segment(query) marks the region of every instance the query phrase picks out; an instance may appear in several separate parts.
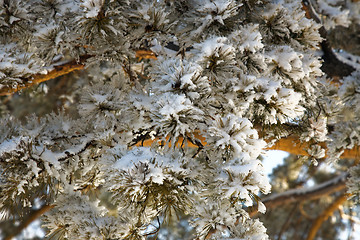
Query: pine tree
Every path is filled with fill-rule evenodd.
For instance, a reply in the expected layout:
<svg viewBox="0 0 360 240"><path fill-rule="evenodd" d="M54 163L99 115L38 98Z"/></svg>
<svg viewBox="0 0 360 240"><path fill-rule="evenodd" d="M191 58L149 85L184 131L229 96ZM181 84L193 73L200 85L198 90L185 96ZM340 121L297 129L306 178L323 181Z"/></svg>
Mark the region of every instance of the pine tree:
<svg viewBox="0 0 360 240"><path fill-rule="evenodd" d="M0 201L1 237L9 239L17 234L35 218L39 217L49 239L267 239L271 238L286 239L313 239L316 233L328 239L338 236L342 223L325 222L324 226L331 227L333 231L320 231L310 222L319 223L349 198L356 205L359 194L360 94L359 39L355 34L360 24L360 3L336 1L244 0L26 0L0 0L0 111ZM295 141L297 146L287 150L307 155L299 159L292 156L273 172L273 191L265 174L261 159L264 151ZM306 214L306 208L322 218L303 218L295 224L293 214ZM340 40L339 30L353 40L351 46L344 47ZM310 189L295 190L310 180L317 186ZM321 190L329 197L324 202L318 202ZM277 211L275 207L292 201L294 205L287 205ZM325 165L332 169L332 174L321 169ZM302 202L309 196L317 201ZM277 221L286 222L282 227Z"/></svg>

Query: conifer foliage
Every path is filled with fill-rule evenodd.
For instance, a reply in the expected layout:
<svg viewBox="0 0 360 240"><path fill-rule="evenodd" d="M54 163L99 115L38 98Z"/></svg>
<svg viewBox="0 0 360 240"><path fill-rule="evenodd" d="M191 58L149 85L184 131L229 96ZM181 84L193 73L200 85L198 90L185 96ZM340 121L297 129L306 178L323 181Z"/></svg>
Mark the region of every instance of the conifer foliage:
<svg viewBox="0 0 360 240"><path fill-rule="evenodd" d="M250 217L249 212L256 210L264 214L267 210L261 199L272 190L260 158L263 150L281 138L296 134L303 141L310 142L308 163L314 164L325 155L335 163L344 150L360 146L360 77L359 70L344 78L341 86L330 84L321 68L320 44L323 39L318 30L324 27L329 31L337 25L346 26L360 21L355 13L331 6L335 1L319 1L315 9L327 19L322 25L306 17L301 1L237 0L26 0L0 0L0 90L21 88L33 81L33 77L48 73L62 64L74 60L85 65L85 70L77 78L73 91L61 96L65 100L55 112L44 114L30 114L21 120L4 107L0 108L0 215L5 227L20 221L39 207L50 206L49 210L40 217L50 239L149 239L155 236L161 238L161 229L171 222L186 218L192 229L192 239L268 239L265 227L259 219ZM358 166L350 170L349 191L354 194L360 193ZM11 230L4 228L0 233L5 238L11 235ZM152 144L143 144L147 139L153 139ZM141 51L148 53L140 56Z"/></svg>

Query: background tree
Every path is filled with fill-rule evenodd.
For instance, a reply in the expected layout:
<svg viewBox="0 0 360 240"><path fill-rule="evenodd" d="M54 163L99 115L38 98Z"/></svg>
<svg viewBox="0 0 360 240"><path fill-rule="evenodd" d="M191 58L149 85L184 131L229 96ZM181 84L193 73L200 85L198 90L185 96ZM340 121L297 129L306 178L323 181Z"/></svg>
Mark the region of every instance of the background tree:
<svg viewBox="0 0 360 240"><path fill-rule="evenodd" d="M50 239L269 239L315 239L337 239L345 223L341 221L328 221L328 217L340 209L334 216L353 223L359 189L360 95L360 76L358 56L360 14L358 1L290 1L186 0L182 1L62 0L43 0L15 1L1 0L0 5L0 93L1 97L0 152L0 185L1 237L9 240L34 220L39 218ZM273 191L269 196L270 186L261 163L261 155L265 149L280 149L307 156L301 158L290 156L272 174ZM348 45L341 43L342 36L346 36Z"/></svg>

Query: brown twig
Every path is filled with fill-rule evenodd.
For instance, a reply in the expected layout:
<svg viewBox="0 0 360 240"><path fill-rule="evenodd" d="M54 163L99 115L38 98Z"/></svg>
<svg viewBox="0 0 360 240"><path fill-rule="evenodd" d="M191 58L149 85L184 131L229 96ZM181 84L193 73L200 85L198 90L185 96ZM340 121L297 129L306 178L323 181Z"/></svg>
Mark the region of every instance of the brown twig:
<svg viewBox="0 0 360 240"><path fill-rule="evenodd" d="M295 203L287 218L282 226L278 235L278 240L281 240L282 235L284 232L288 227L291 221L290 221L291 219L294 215L298 207L298 205L299 204Z"/></svg>
<svg viewBox="0 0 360 240"><path fill-rule="evenodd" d="M35 210L28 215L23 222L20 223L14 230L9 233L9 235L5 236L4 240L11 240L11 239L19 234L35 220L39 218L42 215L53 208L55 206L53 205L43 205L42 207L36 210Z"/></svg>
<svg viewBox="0 0 360 240"><path fill-rule="evenodd" d="M315 218L311 216L304 210L304 202L301 202L299 205L299 210L302 216L303 216L307 219L309 220L313 220Z"/></svg>
<svg viewBox="0 0 360 240"><path fill-rule="evenodd" d="M344 193L341 195L329 206L318 216L312 224L307 237L306 240L313 240L315 237L323 222L327 220L333 213L336 209L337 209L349 198L350 194L346 193Z"/></svg>

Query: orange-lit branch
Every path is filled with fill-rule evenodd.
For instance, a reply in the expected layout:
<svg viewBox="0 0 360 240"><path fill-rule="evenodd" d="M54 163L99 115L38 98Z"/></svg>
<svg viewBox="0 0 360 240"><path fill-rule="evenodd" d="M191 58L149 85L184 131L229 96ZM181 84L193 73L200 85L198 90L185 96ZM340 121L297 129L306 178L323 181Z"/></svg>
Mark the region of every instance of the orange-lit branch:
<svg viewBox="0 0 360 240"><path fill-rule="evenodd" d="M28 79L24 80L23 84L16 88L12 88L8 87L0 89L0 96L9 95L10 95L22 89L28 88L34 85L53 79L57 77L62 76L74 71L83 69L84 67L84 62L91 56L87 55L80 57L79 61L74 60L58 66L55 66L53 70L50 71L46 74L37 74Z"/></svg>
<svg viewBox="0 0 360 240"><path fill-rule="evenodd" d="M16 88L6 87L0 89L0 96L11 95L18 91L22 89L28 88L34 85L53 79L57 77L62 76L77 70L83 70L85 61L92 56L90 55L85 55L81 56L79 60L73 60L58 66L55 66L53 70L50 71L45 74L37 74L27 79L24 79L22 84ZM150 50L137 50L135 56L137 58L140 60L145 59L152 59L156 60L157 58L155 53Z"/></svg>
<svg viewBox="0 0 360 240"><path fill-rule="evenodd" d="M287 136L289 137L279 139L276 144L272 146L267 148L267 150L280 150L285 151L289 153L298 155L309 156L306 150L310 147L310 144L306 142L300 142L299 138L295 136ZM346 149L340 158L345 158L356 159L360 158L360 148L357 146L352 149ZM161 141L160 137L153 139L146 139L136 144L138 146L150 146L155 141ZM207 144L205 138L198 133L194 133L194 137L200 141L203 146ZM197 147L199 146L187 140L187 146L192 147ZM180 137L175 145L179 146L183 143L184 139ZM326 144L321 142L321 146L326 150Z"/></svg>
<svg viewBox="0 0 360 240"><path fill-rule="evenodd" d="M137 50L135 56L137 58L140 60L145 59L152 59L156 60L157 58L155 53L150 50Z"/></svg>

